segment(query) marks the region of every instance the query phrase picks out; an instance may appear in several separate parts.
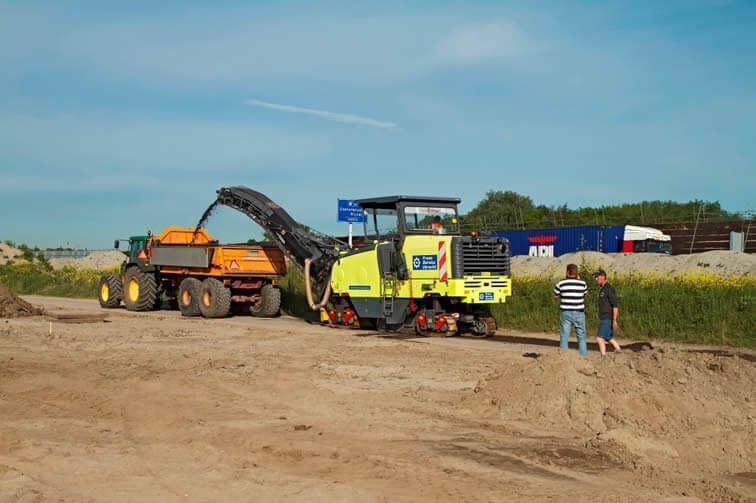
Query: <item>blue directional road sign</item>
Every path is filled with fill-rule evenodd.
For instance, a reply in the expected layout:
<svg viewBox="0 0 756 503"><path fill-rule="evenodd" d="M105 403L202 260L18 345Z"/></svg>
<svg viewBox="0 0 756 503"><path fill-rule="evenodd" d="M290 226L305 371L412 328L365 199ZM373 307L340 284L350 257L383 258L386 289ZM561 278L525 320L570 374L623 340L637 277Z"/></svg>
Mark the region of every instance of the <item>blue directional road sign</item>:
<svg viewBox="0 0 756 503"><path fill-rule="evenodd" d="M349 200L338 199L338 222L361 223L366 222L366 216L362 207L357 203L355 201Z"/></svg>

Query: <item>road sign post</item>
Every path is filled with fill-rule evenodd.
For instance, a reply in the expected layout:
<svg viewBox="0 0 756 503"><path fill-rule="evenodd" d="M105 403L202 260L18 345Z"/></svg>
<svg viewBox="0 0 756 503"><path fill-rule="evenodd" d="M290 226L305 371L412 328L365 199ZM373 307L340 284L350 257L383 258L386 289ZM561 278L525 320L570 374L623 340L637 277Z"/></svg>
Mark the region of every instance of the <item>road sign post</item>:
<svg viewBox="0 0 756 503"><path fill-rule="evenodd" d="M352 247L353 227L353 223L362 223L366 222L366 216L365 212L359 204L351 200L338 199L338 222L348 222L348 243L350 248Z"/></svg>

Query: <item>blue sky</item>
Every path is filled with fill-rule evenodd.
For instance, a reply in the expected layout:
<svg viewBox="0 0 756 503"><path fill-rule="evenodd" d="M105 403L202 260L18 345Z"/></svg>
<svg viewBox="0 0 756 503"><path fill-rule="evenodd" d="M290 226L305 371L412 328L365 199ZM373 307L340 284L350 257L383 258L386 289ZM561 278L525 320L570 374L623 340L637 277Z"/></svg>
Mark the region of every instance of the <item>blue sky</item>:
<svg viewBox="0 0 756 503"><path fill-rule="evenodd" d="M300 221L326 232L344 234L344 224L336 223L336 199L402 193L461 197L467 211L490 190L515 190L545 204L579 206L654 199L717 199L729 210L756 209L756 1L511 2L280 2L270 6L248 2L0 2L0 237L46 246L109 247L113 239L169 225L192 226L222 185L247 185L268 194ZM251 221L222 209L208 227L222 239L235 240L259 233Z"/></svg>

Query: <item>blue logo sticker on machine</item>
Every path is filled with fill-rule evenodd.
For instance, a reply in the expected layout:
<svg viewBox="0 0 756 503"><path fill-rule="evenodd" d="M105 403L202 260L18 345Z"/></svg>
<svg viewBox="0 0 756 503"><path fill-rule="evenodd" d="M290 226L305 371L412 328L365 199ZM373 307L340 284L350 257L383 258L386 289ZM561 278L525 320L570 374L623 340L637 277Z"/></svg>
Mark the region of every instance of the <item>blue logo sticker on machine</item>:
<svg viewBox="0 0 756 503"><path fill-rule="evenodd" d="M349 285L349 290L369 291L371 289L370 285Z"/></svg>
<svg viewBox="0 0 756 503"><path fill-rule="evenodd" d="M480 292L479 295L479 300L482 301L493 301L494 299L494 292Z"/></svg>
<svg viewBox="0 0 756 503"><path fill-rule="evenodd" d="M437 270L437 255L414 255L412 261L412 270Z"/></svg>

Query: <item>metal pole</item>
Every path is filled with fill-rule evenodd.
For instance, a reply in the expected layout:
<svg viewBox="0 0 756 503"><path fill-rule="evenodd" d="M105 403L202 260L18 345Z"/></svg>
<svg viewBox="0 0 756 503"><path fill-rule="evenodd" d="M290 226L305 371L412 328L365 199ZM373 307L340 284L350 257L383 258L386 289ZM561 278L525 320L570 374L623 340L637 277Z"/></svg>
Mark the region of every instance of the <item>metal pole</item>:
<svg viewBox="0 0 756 503"><path fill-rule="evenodd" d="M747 226L744 238L744 247L743 252L747 251L748 241L748 236L750 231L752 220L748 220L748 226Z"/></svg>
<svg viewBox="0 0 756 503"><path fill-rule="evenodd" d="M692 254L693 249L698 226L701 209L702 205L701 205L697 214L694 228L694 232L691 239L691 243L689 251L689 254Z"/></svg>
<svg viewBox="0 0 756 503"><path fill-rule="evenodd" d="M348 227L348 243L350 250L352 247L353 227L353 226L352 222L349 222Z"/></svg>

